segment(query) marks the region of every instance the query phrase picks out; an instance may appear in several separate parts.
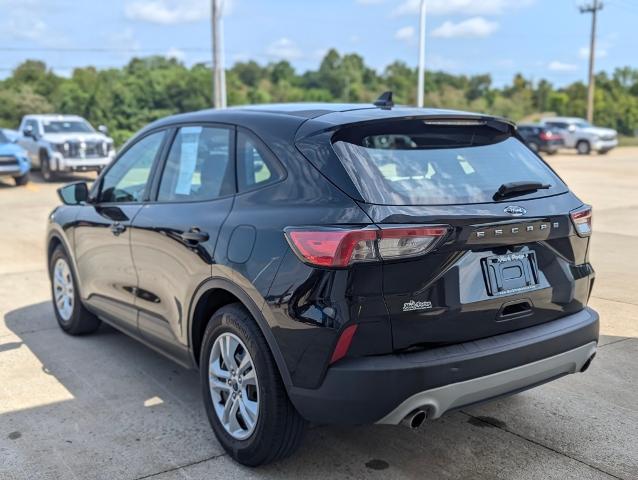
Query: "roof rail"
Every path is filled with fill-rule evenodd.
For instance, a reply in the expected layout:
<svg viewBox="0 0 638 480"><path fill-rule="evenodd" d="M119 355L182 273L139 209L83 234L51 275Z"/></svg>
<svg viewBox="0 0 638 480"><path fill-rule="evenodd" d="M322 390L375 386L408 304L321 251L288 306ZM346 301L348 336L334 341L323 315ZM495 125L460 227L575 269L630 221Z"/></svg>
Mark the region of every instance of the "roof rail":
<svg viewBox="0 0 638 480"><path fill-rule="evenodd" d="M393 95L392 91L387 91L382 93L374 103L374 105L380 108L385 109L390 109L395 105L392 99Z"/></svg>

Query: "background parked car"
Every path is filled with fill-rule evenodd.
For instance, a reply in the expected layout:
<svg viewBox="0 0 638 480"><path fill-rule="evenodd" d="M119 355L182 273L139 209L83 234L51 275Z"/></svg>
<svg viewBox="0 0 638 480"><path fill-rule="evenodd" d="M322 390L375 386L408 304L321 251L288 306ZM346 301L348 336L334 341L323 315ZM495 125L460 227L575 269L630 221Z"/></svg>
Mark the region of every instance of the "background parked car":
<svg viewBox="0 0 638 480"><path fill-rule="evenodd" d="M585 155L590 153L593 150L601 154L605 154L618 145L617 132L612 129L593 126L584 119L576 117L552 117L542 119L541 123L552 128L560 129L565 142L565 147L570 148L575 148L579 154Z"/></svg>
<svg viewBox="0 0 638 480"><path fill-rule="evenodd" d="M0 177L12 177L18 186L24 185L29 182L30 161L28 156L24 149L14 143L0 128Z"/></svg>
<svg viewBox="0 0 638 480"><path fill-rule="evenodd" d="M57 173L81 171L100 171L110 163L115 155L112 138L106 136L106 127L100 126L97 131L82 117L71 115L27 115L22 120L20 127L21 136L19 143L26 149L34 167L40 168L44 181L53 181Z"/></svg>
<svg viewBox="0 0 638 480"><path fill-rule="evenodd" d="M544 152L550 154L550 155L555 153L564 146L564 141L563 137L559 131L540 124L520 124L518 127L518 131L525 141L528 146L535 152Z"/></svg>

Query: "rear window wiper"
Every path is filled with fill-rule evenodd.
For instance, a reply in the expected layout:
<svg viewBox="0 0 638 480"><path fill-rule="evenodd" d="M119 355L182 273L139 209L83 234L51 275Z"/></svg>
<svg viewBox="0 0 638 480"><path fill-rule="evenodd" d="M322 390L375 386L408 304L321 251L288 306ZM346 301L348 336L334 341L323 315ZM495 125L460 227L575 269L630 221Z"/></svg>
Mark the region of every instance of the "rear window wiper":
<svg viewBox="0 0 638 480"><path fill-rule="evenodd" d="M502 184L499 188L497 192L493 195L493 199L496 200L506 197L519 195L532 192L543 189L548 189L552 186L549 184L544 184L540 182L532 181L521 181L517 182L511 182Z"/></svg>

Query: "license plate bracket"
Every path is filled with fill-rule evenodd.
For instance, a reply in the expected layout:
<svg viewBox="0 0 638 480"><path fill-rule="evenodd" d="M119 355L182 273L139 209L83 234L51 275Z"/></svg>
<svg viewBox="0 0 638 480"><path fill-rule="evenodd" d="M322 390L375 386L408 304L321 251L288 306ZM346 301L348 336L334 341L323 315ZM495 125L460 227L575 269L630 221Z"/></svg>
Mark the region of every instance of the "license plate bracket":
<svg viewBox="0 0 638 480"><path fill-rule="evenodd" d="M488 257L481 260L484 277L488 294L492 296L498 296L516 293L532 289L538 285L538 273L535 252L531 251L526 252L505 254Z"/></svg>

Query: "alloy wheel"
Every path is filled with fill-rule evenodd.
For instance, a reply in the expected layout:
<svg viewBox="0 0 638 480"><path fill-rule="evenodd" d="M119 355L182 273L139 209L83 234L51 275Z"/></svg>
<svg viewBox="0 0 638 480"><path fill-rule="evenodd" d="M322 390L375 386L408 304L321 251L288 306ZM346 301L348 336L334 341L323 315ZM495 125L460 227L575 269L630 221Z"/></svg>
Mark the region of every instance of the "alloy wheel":
<svg viewBox="0 0 638 480"><path fill-rule="evenodd" d="M258 381L253 359L241 339L232 333L226 332L218 336L212 347L208 366L209 385L215 412L224 429L234 438L238 440L245 440L254 432L258 420L260 407Z"/></svg>
<svg viewBox="0 0 638 480"><path fill-rule="evenodd" d="M60 317L65 321L69 321L73 313L74 305L74 287L73 280L70 268L66 260L59 257L54 266L53 276L54 296L54 300L55 306Z"/></svg>

